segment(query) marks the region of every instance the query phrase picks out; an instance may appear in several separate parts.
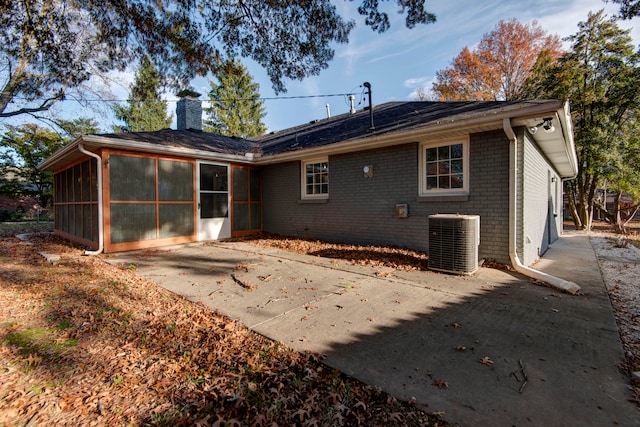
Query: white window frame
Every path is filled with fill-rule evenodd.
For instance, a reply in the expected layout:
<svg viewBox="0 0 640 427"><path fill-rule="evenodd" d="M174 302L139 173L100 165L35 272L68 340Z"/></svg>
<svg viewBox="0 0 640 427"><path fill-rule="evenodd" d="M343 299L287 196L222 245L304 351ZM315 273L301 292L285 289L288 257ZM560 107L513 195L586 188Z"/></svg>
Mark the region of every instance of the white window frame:
<svg viewBox="0 0 640 427"><path fill-rule="evenodd" d="M314 164L323 163L327 163L327 172L330 177L330 173L328 157L322 157L320 158L315 158L301 161L301 177L300 181L301 187L301 198L306 200L323 199L328 199L329 195L329 192L325 193L315 194L307 194L307 188L306 171L307 165ZM330 185L330 179L329 177L329 181L328 185Z"/></svg>
<svg viewBox="0 0 640 427"><path fill-rule="evenodd" d="M430 197L430 196L469 195L469 184L470 180L469 167L469 136L442 140L424 142L420 144L419 163L419 196ZM432 148L455 145L456 144L462 144L463 154L462 152L463 168L463 188L435 189L427 189L427 178L426 153L427 149Z"/></svg>

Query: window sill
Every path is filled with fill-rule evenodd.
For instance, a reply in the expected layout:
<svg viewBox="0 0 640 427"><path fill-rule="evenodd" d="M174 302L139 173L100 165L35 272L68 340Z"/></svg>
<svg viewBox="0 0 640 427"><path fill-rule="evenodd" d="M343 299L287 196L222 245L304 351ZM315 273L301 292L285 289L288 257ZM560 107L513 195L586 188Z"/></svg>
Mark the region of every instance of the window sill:
<svg viewBox="0 0 640 427"><path fill-rule="evenodd" d="M321 198L313 199L309 198L311 199L300 199L298 200L298 204L325 204L327 203L329 199L327 198Z"/></svg>
<svg viewBox="0 0 640 427"><path fill-rule="evenodd" d="M468 194L451 194L447 195L443 194L437 194L435 195L423 196L418 196L417 202L421 203L432 202L466 202L470 199Z"/></svg>

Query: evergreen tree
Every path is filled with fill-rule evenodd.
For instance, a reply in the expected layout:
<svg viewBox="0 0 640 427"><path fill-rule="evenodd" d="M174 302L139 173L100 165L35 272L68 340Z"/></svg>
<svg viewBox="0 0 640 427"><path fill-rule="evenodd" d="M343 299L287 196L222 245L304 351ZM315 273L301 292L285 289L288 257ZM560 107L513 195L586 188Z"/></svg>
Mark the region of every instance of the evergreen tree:
<svg viewBox="0 0 640 427"><path fill-rule="evenodd" d="M640 0L612 0L612 2L620 4L620 16L624 19L631 19L634 17L640 16Z"/></svg>
<svg viewBox="0 0 640 427"><path fill-rule="evenodd" d="M209 107L204 109L208 117L204 123L204 131L230 136L236 136L246 138L261 135L266 131L266 126L262 123L262 119L266 114L259 92L259 84L254 82L246 67L240 63L232 60L227 62L221 66L219 71L216 75L218 82L209 81L211 88L209 95Z"/></svg>
<svg viewBox="0 0 640 427"><path fill-rule="evenodd" d="M142 61L137 71L133 85L130 86L130 95L127 101L127 105L115 105L113 109L116 117L119 120L124 121L125 125L121 126L116 125L113 128L115 132L131 132L154 131L162 129L169 128L172 120L172 115L167 115L167 102L161 99L159 90L160 86L161 78L149 58L145 57Z"/></svg>
<svg viewBox="0 0 640 427"><path fill-rule="evenodd" d="M578 229L590 229L595 207L605 208L597 199L597 194L607 181L608 189L619 192L625 191L638 198L638 191L631 191L640 185L640 141L637 137L640 127L637 118L640 113L640 60L627 30L621 29L614 19L607 19L602 10L597 13L589 13L587 21L580 23L578 32L567 39L572 43L571 49L556 62L539 63L527 85L531 97L570 99L578 163L578 176L565 184L565 191L574 223ZM624 231L618 208L610 218L619 230Z"/></svg>

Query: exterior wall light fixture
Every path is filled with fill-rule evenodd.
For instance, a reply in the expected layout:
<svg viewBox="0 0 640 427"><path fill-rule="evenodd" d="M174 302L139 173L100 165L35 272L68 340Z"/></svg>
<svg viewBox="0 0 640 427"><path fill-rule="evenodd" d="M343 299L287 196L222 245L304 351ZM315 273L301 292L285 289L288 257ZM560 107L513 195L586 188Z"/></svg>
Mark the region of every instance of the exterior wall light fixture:
<svg viewBox="0 0 640 427"><path fill-rule="evenodd" d="M546 133L551 133L555 131L555 128L553 124L553 118L549 117L548 118L544 118L543 121L534 126L530 127L529 130L531 134L535 134L538 130L538 128L542 127Z"/></svg>

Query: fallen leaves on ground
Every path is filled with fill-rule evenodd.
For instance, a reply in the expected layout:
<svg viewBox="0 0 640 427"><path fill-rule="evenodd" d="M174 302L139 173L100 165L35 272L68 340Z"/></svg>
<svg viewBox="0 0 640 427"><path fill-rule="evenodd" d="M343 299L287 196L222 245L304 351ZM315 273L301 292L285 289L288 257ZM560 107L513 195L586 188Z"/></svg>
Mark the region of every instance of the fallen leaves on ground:
<svg viewBox="0 0 640 427"><path fill-rule="evenodd" d="M489 366L493 365L494 362L487 356L485 356L478 361L483 364Z"/></svg>
<svg viewBox="0 0 640 427"><path fill-rule="evenodd" d="M32 245L7 236L0 241L0 425L292 425L447 425L442 421L324 365L315 354L297 352L248 330L237 322L167 291L135 275L133 271L112 266L94 257L82 257L80 249L57 237L42 233L33 237ZM61 262L53 266L38 255L38 251L61 254Z"/></svg>
<svg viewBox="0 0 640 427"><path fill-rule="evenodd" d="M439 379L440 380L434 380L433 385L436 386L441 389L450 387L449 386L449 384L447 381Z"/></svg>
<svg viewBox="0 0 640 427"><path fill-rule="evenodd" d="M384 246L369 246L329 243L317 240L289 238L267 233L261 233L249 237L234 239L238 240L249 240L253 243L263 246L276 248L303 254L329 258L346 260L355 265L374 267L389 267L401 271L426 271L428 267L428 256L424 253L396 247ZM389 277L391 273L377 270L376 274L380 277Z"/></svg>

